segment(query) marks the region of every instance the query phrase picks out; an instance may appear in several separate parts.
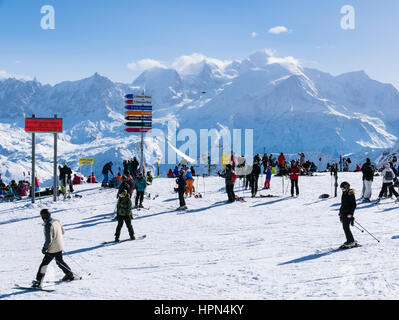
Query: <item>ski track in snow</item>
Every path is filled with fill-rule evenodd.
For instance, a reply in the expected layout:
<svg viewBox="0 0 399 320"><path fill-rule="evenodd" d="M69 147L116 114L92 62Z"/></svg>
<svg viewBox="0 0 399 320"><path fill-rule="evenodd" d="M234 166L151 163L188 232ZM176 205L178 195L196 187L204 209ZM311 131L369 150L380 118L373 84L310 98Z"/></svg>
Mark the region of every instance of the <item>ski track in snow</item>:
<svg viewBox="0 0 399 320"><path fill-rule="evenodd" d="M155 200L145 199L144 205L151 210L141 210L132 222L136 235L146 234L147 238L139 241L105 245L101 242L113 240L116 224L113 219L116 202L116 189L100 189L98 185L82 185L75 188L83 197L54 203L51 197L44 197L31 204L28 199L17 202L0 204L0 255L1 259L0 282L0 299L92 299L140 299L350 299L397 299L399 295L399 264L395 258L398 254L399 234L397 226L399 205L385 199L377 206L359 202L355 214L356 220L381 240L379 244L365 232L352 228L353 235L364 247L335 252L326 249L337 247L346 240L338 216L341 193L338 189L338 197L321 200L317 197L323 193L332 194L330 174L315 177L299 177L300 197L289 198L289 189L282 195L282 177L272 177L270 190L259 190L263 194L274 194L282 197L274 198L250 198L250 190L243 191L238 180L236 184L236 194L245 196L247 202L228 204L226 194L220 190L225 181L218 177L200 178L198 187L204 198L186 198L190 211L181 213L175 210L178 205L177 195L173 191L175 179L156 179L147 190L151 195L160 194ZM55 218L61 220L65 230L65 260L75 273L84 277L81 281L52 285L51 281L58 280L64 276L53 260L49 266L46 277L48 288L55 288L56 292L26 291L13 289L14 284L29 285L34 278L42 258L41 250L44 238L39 212L41 207L49 208ZM361 189L361 173L339 173L339 181L349 180L359 200ZM376 177L373 186L373 200L376 196L382 183L381 177ZM129 237L125 225L121 234L121 240ZM259 180L259 187L265 182L263 175ZM290 181L284 180L284 191Z"/></svg>

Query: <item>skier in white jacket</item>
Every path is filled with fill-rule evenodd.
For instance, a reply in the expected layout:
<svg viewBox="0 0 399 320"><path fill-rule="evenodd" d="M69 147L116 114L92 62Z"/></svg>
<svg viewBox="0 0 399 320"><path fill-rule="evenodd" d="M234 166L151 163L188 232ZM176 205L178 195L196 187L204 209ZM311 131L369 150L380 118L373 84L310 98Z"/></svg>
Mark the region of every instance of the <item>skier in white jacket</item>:
<svg viewBox="0 0 399 320"><path fill-rule="evenodd" d="M383 170L381 174L383 178L383 185L380 192L378 197L377 202L379 202L387 189L389 189L389 193L395 195L396 199L397 198L396 202L398 202L399 200L399 195L394 188L393 183L393 182L395 175L389 164L384 164L383 166Z"/></svg>
<svg viewBox="0 0 399 320"><path fill-rule="evenodd" d="M43 279L45 275L47 267L51 261L55 258L57 264L59 268L63 271L65 275L62 281L70 281L76 279L76 277L72 272L69 266L65 263L63 259L62 252L64 248L64 242L63 238L64 230L61 224L58 220L51 218L51 213L46 209L42 209L40 214L44 222L43 225L44 226L45 242L42 249L42 253L45 255L37 273L36 280L33 281L32 287L41 287Z"/></svg>

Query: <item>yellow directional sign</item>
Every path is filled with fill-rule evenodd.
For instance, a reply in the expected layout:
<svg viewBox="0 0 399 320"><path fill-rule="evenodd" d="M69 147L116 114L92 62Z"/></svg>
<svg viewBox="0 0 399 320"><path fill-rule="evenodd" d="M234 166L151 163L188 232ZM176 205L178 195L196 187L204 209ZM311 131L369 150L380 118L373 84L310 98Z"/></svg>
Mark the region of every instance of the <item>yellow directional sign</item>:
<svg viewBox="0 0 399 320"><path fill-rule="evenodd" d="M222 166L227 166L225 165L230 164L230 159L229 154L222 154Z"/></svg>
<svg viewBox="0 0 399 320"><path fill-rule="evenodd" d="M93 165L94 163L94 159L92 158L80 158L79 160L79 164L82 165Z"/></svg>

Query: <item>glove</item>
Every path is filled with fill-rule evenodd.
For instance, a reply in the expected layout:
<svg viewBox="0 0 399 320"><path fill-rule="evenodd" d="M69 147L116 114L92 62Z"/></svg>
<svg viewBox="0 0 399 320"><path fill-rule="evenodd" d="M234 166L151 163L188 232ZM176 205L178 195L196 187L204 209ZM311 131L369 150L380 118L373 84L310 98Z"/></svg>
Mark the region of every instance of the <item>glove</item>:
<svg viewBox="0 0 399 320"><path fill-rule="evenodd" d="M41 251L43 253L41 254L46 254L47 253L47 249L43 247Z"/></svg>
<svg viewBox="0 0 399 320"><path fill-rule="evenodd" d="M351 215L347 215L347 217L350 221L351 226L355 226L354 225L355 218Z"/></svg>

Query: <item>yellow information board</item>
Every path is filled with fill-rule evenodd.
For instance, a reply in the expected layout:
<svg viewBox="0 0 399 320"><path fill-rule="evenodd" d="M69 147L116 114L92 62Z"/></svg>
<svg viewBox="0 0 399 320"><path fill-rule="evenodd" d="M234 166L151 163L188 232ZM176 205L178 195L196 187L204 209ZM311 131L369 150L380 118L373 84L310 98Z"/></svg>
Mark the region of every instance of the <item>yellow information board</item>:
<svg viewBox="0 0 399 320"><path fill-rule="evenodd" d="M230 164L230 158L229 154L222 154L222 166L227 166L225 165Z"/></svg>
<svg viewBox="0 0 399 320"><path fill-rule="evenodd" d="M79 165L93 165L94 163L94 159L92 158L80 158L79 161Z"/></svg>

